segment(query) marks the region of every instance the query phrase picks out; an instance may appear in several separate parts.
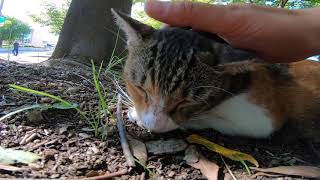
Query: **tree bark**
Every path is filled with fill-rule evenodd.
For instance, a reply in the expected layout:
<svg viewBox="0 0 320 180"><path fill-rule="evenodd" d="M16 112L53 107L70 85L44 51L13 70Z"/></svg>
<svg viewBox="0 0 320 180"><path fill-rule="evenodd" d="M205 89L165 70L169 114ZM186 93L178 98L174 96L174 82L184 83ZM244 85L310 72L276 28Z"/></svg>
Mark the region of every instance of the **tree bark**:
<svg viewBox="0 0 320 180"><path fill-rule="evenodd" d="M57 45L50 59L71 59L83 63L90 63L91 59L98 63L102 62L103 59L106 60L110 57L115 45L115 41L117 37L118 27L116 26L110 10L112 8L118 9L126 13L130 14L132 4L131 0L72 0L72 1L64 22ZM118 40L116 52L124 51L124 41ZM120 33L122 37L124 36Z"/></svg>

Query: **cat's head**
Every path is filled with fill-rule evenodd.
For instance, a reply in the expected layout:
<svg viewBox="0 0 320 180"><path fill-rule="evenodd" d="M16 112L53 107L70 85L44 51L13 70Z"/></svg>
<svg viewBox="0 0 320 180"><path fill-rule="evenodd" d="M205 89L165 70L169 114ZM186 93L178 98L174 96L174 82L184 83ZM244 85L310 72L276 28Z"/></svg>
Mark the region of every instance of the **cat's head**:
<svg viewBox="0 0 320 180"><path fill-rule="evenodd" d="M224 69L221 64L248 59L252 57L249 53L234 49L219 40L215 40L197 32L186 29L170 27L157 30L149 26L137 21L122 13L113 10L117 23L127 36L128 59L126 61L124 69L124 78L127 90L134 104L134 112L130 114L136 114L134 118L138 119L143 126L153 132L166 132L177 128L186 122L191 120L195 120L197 116L212 108L215 104L219 103L219 99L226 95L223 89L225 85L224 76Z"/></svg>

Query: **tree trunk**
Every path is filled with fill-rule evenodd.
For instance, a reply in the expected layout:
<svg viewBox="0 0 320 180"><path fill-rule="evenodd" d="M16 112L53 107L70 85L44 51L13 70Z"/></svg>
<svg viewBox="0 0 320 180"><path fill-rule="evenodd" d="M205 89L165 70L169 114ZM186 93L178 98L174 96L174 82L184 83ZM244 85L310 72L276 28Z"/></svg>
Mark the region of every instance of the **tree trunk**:
<svg viewBox="0 0 320 180"><path fill-rule="evenodd" d="M111 55L115 45L115 41L117 37L118 27L116 26L110 10L112 8L118 9L126 13L130 14L132 4L131 0L72 0L72 1L64 22L57 45L50 59L71 59L83 63L89 63L93 59L96 63L100 63L103 60L107 60ZM117 46L116 52L120 52L124 50L124 42L119 39Z"/></svg>
<svg viewBox="0 0 320 180"><path fill-rule="evenodd" d="M3 44L3 40L0 40L0 48L1 48Z"/></svg>

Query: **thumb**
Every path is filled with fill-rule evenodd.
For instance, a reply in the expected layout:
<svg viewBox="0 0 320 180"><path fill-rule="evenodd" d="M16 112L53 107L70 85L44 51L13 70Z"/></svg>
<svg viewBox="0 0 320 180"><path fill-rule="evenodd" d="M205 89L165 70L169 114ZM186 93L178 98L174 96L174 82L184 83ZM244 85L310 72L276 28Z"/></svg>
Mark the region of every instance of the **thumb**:
<svg viewBox="0 0 320 180"><path fill-rule="evenodd" d="M235 29L234 25L239 24L237 14L240 11L235 11L238 9L237 6L233 6L215 5L205 3L181 2L173 2L153 0L147 0L145 4L145 10L148 15L158 20L170 25L180 27L192 27L193 29L205 31L218 34L227 34Z"/></svg>

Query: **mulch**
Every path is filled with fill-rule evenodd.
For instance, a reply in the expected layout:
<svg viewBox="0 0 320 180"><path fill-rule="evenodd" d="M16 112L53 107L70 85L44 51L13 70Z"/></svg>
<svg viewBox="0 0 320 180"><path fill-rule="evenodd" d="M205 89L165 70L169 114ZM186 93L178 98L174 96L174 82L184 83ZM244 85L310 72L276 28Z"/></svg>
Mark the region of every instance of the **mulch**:
<svg viewBox="0 0 320 180"><path fill-rule="evenodd" d="M0 147L31 151L40 155L42 159L29 165L27 170L19 172L0 170L0 178L51 178L78 179L96 176L106 173L116 173L126 169L126 173L116 178L123 179L151 179L149 172L139 165L134 168L128 168L122 151L116 124L110 124L107 129L106 138L96 137L88 123L81 118L77 112L71 109L64 110L60 109L48 109L46 110L34 110L17 114L0 122ZM81 109L88 112L96 112L98 105L98 97L93 84L91 72L79 68L64 66L47 67L40 65L25 65L0 61L0 117L21 107L44 103L56 103L50 99L16 91L9 88L7 84L15 84L37 90L51 93L71 102L79 104ZM126 130L129 135L143 142L153 140L174 138L183 139L192 133L196 133L205 136L214 142L229 148L250 154L257 159L261 167L269 167L291 165L307 165L320 166L320 162L315 157L303 141L287 142L276 142L272 139L259 140L245 138L224 136L212 130L196 132L184 131L179 130L163 134L155 134L151 133L126 120ZM178 152L173 154L155 155L149 153L146 167L154 171L157 179L205 179L200 171L186 164L183 159L184 153ZM201 146L197 146L198 150L209 159L219 165L221 174L227 171L221 157ZM234 174L241 180L249 177L241 163L225 159ZM106 81L106 91L110 92L107 98L111 110L115 112L116 107L114 102L115 90L111 82ZM287 177L283 176L275 179L304 179L301 177ZM271 179L273 178L261 176L257 179ZM25 167L25 164L15 164L19 167ZM126 118L126 107L123 112Z"/></svg>

